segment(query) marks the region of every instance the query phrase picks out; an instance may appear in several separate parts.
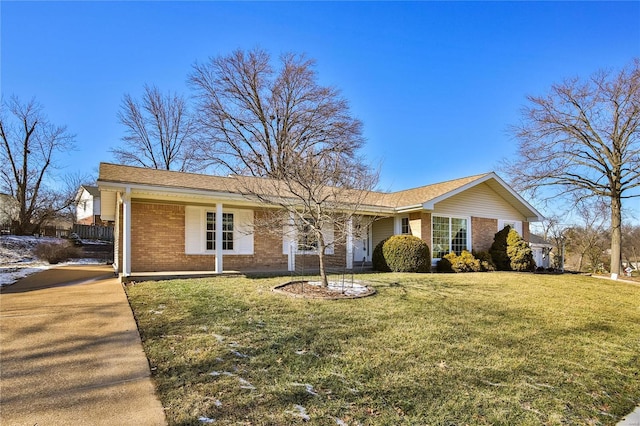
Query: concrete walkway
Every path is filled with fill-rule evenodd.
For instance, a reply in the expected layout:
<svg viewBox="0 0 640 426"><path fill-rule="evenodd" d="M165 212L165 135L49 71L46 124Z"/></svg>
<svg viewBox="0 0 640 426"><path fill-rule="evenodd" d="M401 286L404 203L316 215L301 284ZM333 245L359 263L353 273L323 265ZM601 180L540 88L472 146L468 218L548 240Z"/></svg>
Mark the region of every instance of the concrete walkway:
<svg viewBox="0 0 640 426"><path fill-rule="evenodd" d="M0 297L0 425L166 425L163 409L156 395L135 322L123 289L109 266L70 266L48 270L28 277L2 290Z"/></svg>

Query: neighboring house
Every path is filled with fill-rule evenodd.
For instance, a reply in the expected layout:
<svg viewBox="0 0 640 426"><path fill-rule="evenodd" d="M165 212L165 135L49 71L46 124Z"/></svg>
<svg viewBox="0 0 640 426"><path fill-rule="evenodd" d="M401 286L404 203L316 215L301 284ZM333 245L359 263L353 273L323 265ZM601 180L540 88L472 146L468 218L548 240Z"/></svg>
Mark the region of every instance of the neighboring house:
<svg viewBox="0 0 640 426"><path fill-rule="evenodd" d="M530 246L533 253L534 259L537 267L541 267L546 269L552 267L551 260L551 253L553 246L550 242L546 241L543 237L535 234L530 234L529 241Z"/></svg>
<svg viewBox="0 0 640 426"><path fill-rule="evenodd" d="M224 177L158 170L102 163L97 184L101 195L102 221L115 221L115 251L114 268L124 276L139 272L167 271L290 270L300 241L285 228L280 234L254 232L254 224L259 222L267 207L242 195L242 181L247 178L236 176ZM331 248L325 255L335 263L353 267L355 262L370 261L373 249L380 241L394 234L413 234L427 242L431 250L433 264L450 251L474 250L485 251L491 247L495 233L507 225L513 226L529 242L529 223L543 220L542 215L494 173L478 175L391 193L373 192L359 210L363 216L375 218L371 225L347 238L351 243ZM323 236L331 241L334 229L327 229Z"/></svg>
<svg viewBox="0 0 640 426"><path fill-rule="evenodd" d="M0 232L3 234L9 234L11 231L11 226L13 221L17 219L18 213L18 208L16 199L12 196L8 194L0 193Z"/></svg>
<svg viewBox="0 0 640 426"><path fill-rule="evenodd" d="M79 189L76 196L76 223L86 225L102 225L101 214L101 201L100 192L97 186L82 185Z"/></svg>

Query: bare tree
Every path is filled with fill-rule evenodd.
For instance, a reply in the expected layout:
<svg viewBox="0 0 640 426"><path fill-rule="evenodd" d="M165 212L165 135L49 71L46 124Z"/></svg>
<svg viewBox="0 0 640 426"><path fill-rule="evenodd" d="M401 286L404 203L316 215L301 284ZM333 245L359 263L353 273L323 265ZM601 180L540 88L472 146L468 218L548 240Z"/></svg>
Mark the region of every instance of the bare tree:
<svg viewBox="0 0 640 426"><path fill-rule="evenodd" d="M611 256L610 272L615 276L620 273L622 204L622 199L640 196L638 189L640 185L640 60L636 59L631 65L617 72L598 72L586 81L574 78L553 86L547 96L528 96L529 105L522 112L522 124L513 128L518 141L518 159L504 167L518 189L538 191L548 187L557 190L553 195L568 195L580 199L591 197L605 197L610 204Z"/></svg>
<svg viewBox="0 0 640 426"><path fill-rule="evenodd" d="M351 116L347 101L341 97L337 89L319 85L313 61L301 55L289 54L281 55L277 69L272 66L270 54L257 49L249 52L236 51L229 55L213 58L203 64L195 64L190 81L197 94L199 102L199 121L206 137L200 149L211 162L231 173L267 179L245 179L247 196L257 198L266 204L283 208L299 235L307 236L318 255L323 285L327 285L324 260L325 251L348 234L347 230L355 217L358 205L362 203L376 182L377 173L367 166L359 155L359 150L364 144L361 122ZM336 228L336 235L329 242L323 232L329 227Z"/></svg>
<svg viewBox="0 0 640 426"><path fill-rule="evenodd" d="M68 191L48 186L52 180L54 171L59 165L56 155L74 148L74 136L67 132L66 126L57 126L48 121L42 110L42 106L33 100L23 104L17 97L12 97L9 101L3 102L0 114L0 137L2 141L0 159L4 165L1 171L1 183L3 191L8 193L16 202L16 235L32 234L45 221L66 208L73 202L73 196L68 197Z"/></svg>
<svg viewBox="0 0 640 426"><path fill-rule="evenodd" d="M622 243L623 257L627 262L629 264L635 264L636 269L640 263L640 225L629 225L627 226L623 226Z"/></svg>
<svg viewBox="0 0 640 426"><path fill-rule="evenodd" d="M593 271L600 269L607 245L609 245L608 216L607 211L609 208L604 199L600 198L596 198L588 200L583 200L576 203L575 210L577 217L581 223L568 228L565 233L567 240L568 249L578 255L579 259L577 267L577 271L582 271L585 265L585 259Z"/></svg>
<svg viewBox="0 0 640 426"><path fill-rule="evenodd" d="M119 163L157 169L184 171L198 171L204 168L194 150L194 138L197 132L194 121L189 114L186 101L183 97L172 93L162 94L157 87L145 85L142 100L136 100L128 94L124 95L118 117L120 121L126 128L126 134L122 139L124 146L110 150Z"/></svg>

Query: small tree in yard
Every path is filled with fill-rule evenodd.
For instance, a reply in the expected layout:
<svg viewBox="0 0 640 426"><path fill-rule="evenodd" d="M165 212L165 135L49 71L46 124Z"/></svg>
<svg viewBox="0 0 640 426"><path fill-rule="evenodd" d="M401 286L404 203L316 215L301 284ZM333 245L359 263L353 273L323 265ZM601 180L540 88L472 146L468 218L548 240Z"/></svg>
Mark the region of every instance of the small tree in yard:
<svg viewBox="0 0 640 426"><path fill-rule="evenodd" d="M377 181L377 172L373 172L358 154L364 143L361 122L351 116L348 105L335 88L318 85L314 62L301 55L284 54L275 68L269 53L256 49L248 52L238 50L229 55L212 58L206 63L194 65L190 80L198 99L199 128L204 132L199 148L205 159L232 174L240 175L244 195L285 211L286 216L265 214L257 226L272 232L281 232L283 225L295 228L318 255L322 285L328 286L324 256L328 248L345 241L360 208L367 200ZM325 232L330 227L335 236L329 242Z"/></svg>
<svg viewBox="0 0 640 426"><path fill-rule="evenodd" d="M516 230L512 229L508 232L507 241L507 254L509 258L511 270L523 272L535 270L535 263L532 251L528 244L522 239Z"/></svg>

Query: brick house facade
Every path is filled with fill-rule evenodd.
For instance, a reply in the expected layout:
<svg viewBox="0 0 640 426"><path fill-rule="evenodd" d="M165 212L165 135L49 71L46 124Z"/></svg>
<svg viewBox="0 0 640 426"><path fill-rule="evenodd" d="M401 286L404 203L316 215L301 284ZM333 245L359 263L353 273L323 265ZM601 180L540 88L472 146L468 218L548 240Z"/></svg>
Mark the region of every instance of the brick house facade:
<svg viewBox="0 0 640 426"><path fill-rule="evenodd" d="M258 227L266 213L275 209L249 199L238 191L238 177L222 177L156 170L101 163L98 185L102 198L102 220L116 222L114 267L123 277L133 273L160 271L285 271L292 268L292 257L300 256L296 238L278 227L268 229ZM487 251L500 227L508 224L518 228L526 241L529 237L529 222L542 220L542 216L494 173L479 175L392 193L371 193L370 202L360 206L360 216L366 219L366 227L338 242L325 255L327 264L351 268L359 261L370 261L374 245L391 235L406 233L421 237L431 248L434 265L442 253L465 250ZM304 256L305 268L317 268L317 256ZM338 229L326 229L326 239L337 238Z"/></svg>

